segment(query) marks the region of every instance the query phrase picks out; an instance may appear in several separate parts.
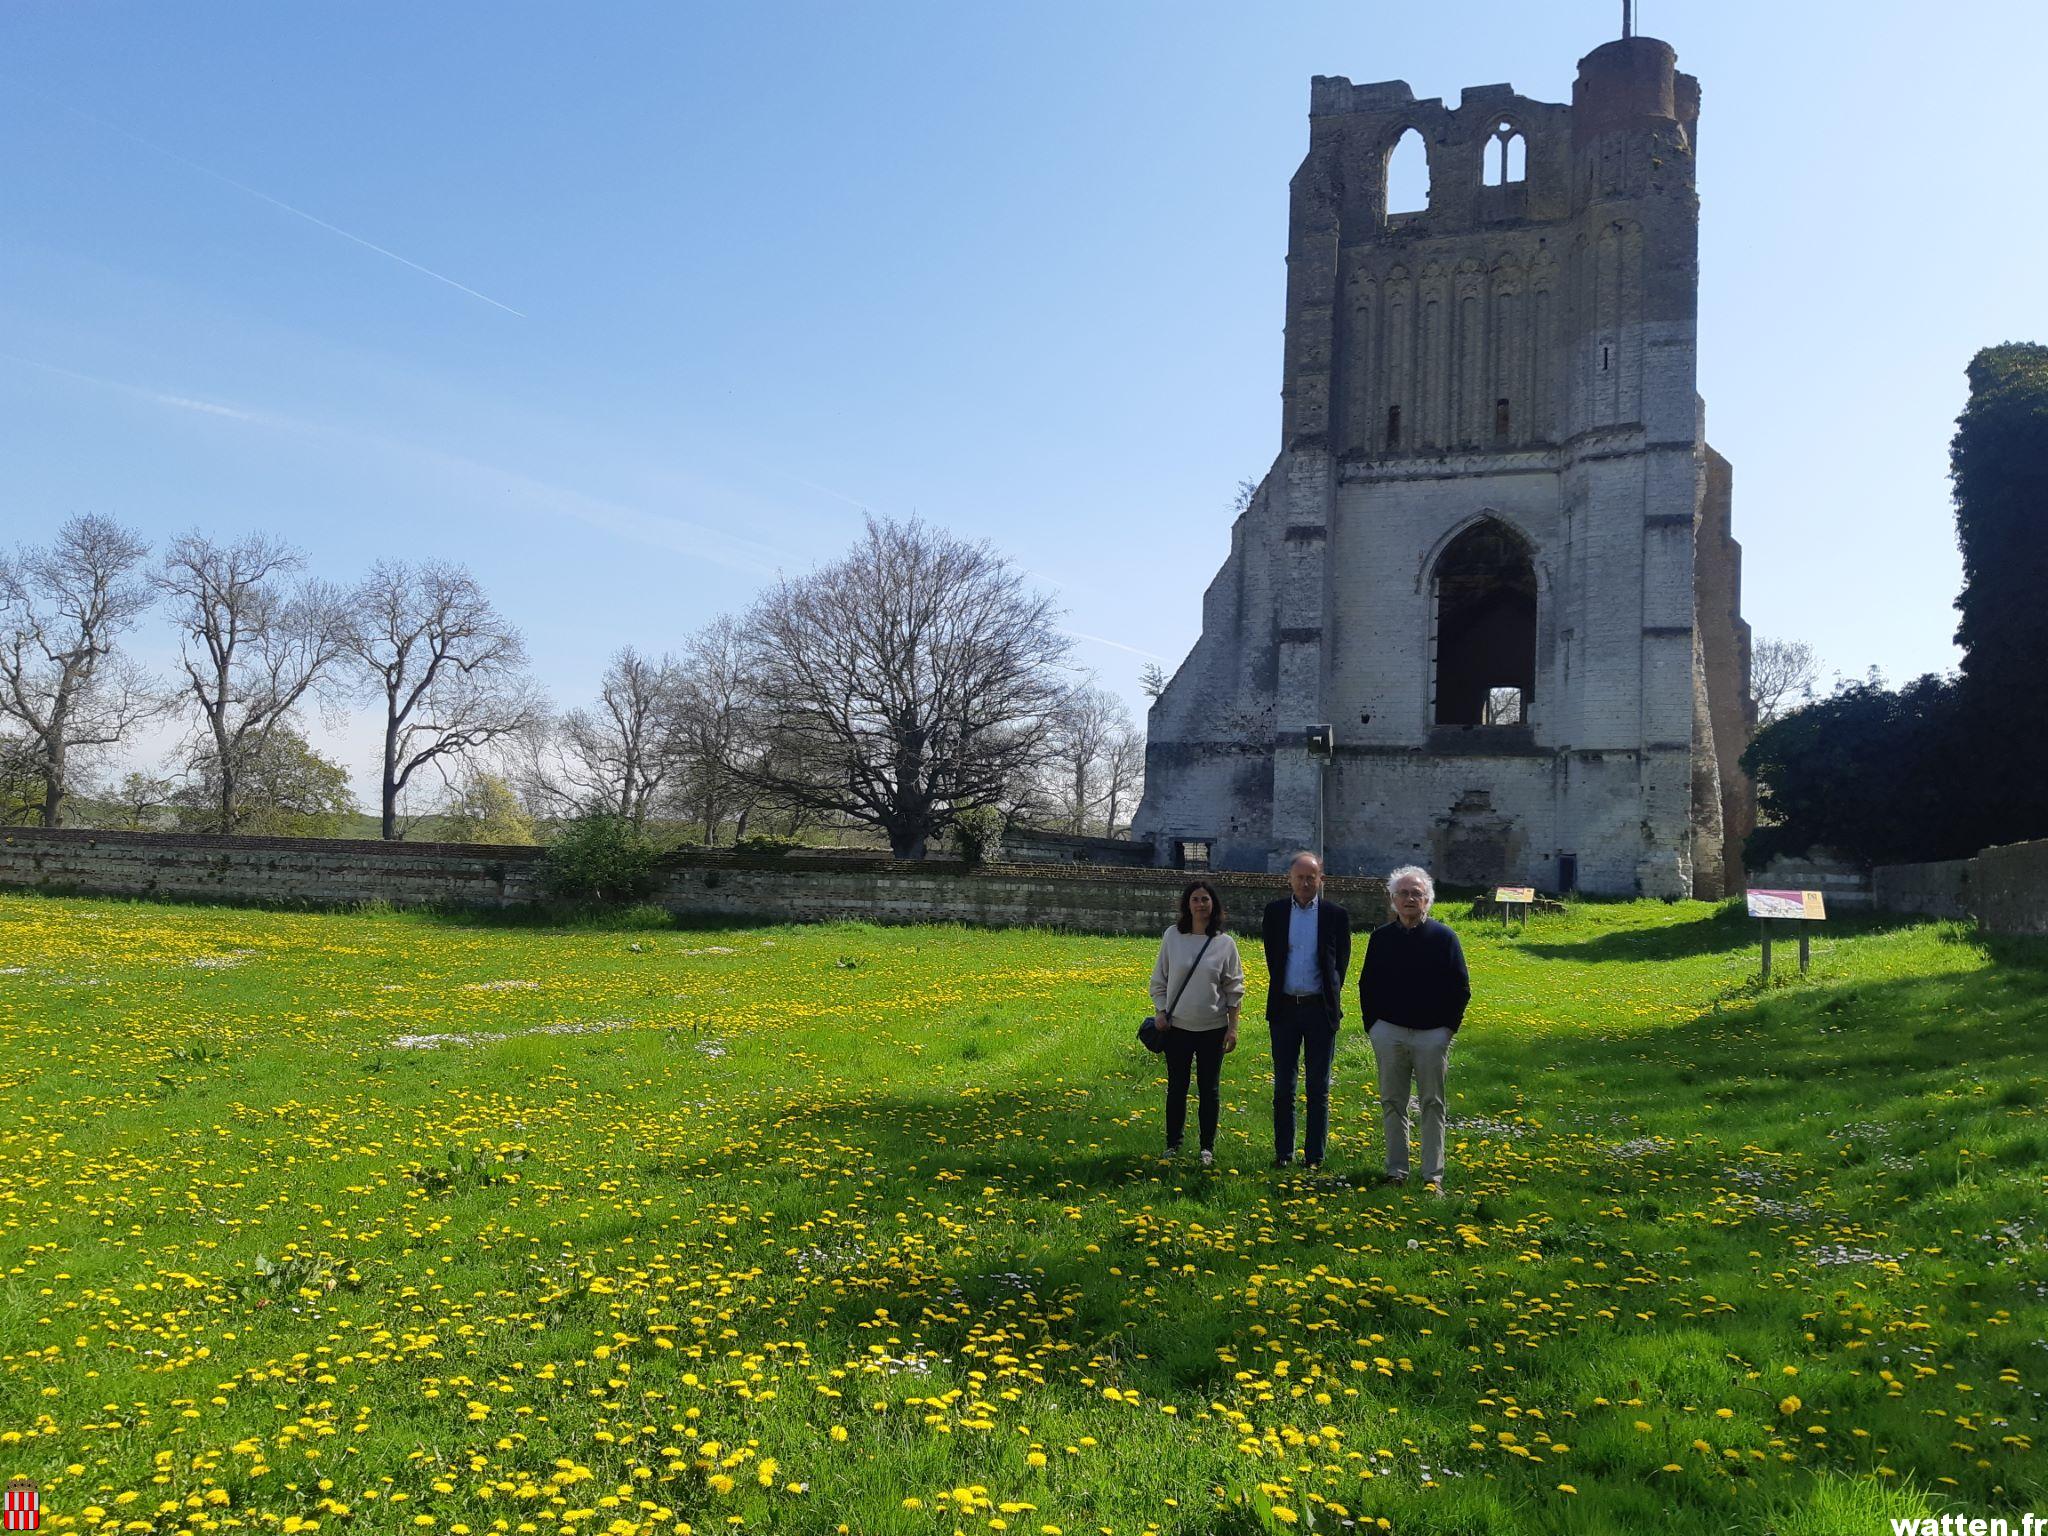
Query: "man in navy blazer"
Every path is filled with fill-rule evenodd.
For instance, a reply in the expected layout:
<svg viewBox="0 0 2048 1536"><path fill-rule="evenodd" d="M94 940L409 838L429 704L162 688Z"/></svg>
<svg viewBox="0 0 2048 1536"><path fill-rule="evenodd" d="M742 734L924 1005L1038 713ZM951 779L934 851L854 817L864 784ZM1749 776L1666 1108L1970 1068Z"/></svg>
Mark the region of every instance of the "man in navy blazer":
<svg viewBox="0 0 2048 1536"><path fill-rule="evenodd" d="M1303 1150L1304 1163L1313 1169L1323 1161L1327 1137L1329 1088L1334 1041L1341 1020L1345 976L1350 960L1351 928L1347 909L1322 898L1323 870L1318 856L1303 851L1289 865L1291 896L1270 902L1263 915L1262 935L1269 976L1266 1015L1270 1028L1274 1071L1273 1113L1276 1169L1290 1165L1294 1149L1297 1070L1305 1058L1307 1113Z"/></svg>

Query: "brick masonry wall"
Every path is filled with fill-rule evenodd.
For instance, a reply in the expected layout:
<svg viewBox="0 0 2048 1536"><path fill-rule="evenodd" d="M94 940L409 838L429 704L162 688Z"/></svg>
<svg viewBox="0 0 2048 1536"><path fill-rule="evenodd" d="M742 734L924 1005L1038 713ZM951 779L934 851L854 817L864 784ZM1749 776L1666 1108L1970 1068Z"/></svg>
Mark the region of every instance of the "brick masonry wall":
<svg viewBox="0 0 2048 1536"><path fill-rule="evenodd" d="M1975 910L1981 927L1987 932L2006 935L2048 935L2048 839L1982 850L1974 861Z"/></svg>
<svg viewBox="0 0 2048 1536"><path fill-rule="evenodd" d="M1875 905L1880 911L1967 920L1974 914L1974 887L1975 859L1967 859L1875 867L1872 873Z"/></svg>
<svg viewBox="0 0 2048 1536"><path fill-rule="evenodd" d="M22 829L0 835L0 888L318 906L372 902L502 908L530 905L536 898L537 848ZM827 855L741 862L693 853L672 861L654 899L681 916L759 922L857 921L890 924L948 922L987 927L1040 926L1120 934L1154 935L1173 922L1179 890L1188 876L1180 871L1069 866L986 866L971 872L956 864ZM1215 873L1206 877L1219 890L1237 933L1255 932L1257 910L1286 889L1280 876ZM1329 895L1350 908L1359 927L1384 919L1384 886L1379 880L1331 880Z"/></svg>
<svg viewBox="0 0 2048 1536"><path fill-rule="evenodd" d="M535 899L534 872L541 850L529 847L284 838L225 837L76 830L17 829L0 835L0 887L36 888L92 894L258 902L281 905L338 905L377 901L398 905L445 904L475 907L516 907Z"/></svg>
<svg viewBox="0 0 2048 1536"><path fill-rule="evenodd" d="M1883 911L1957 918L1975 917L1983 932L2005 935L2048 935L2048 839L1984 849L1973 859L1878 867L1873 872L1876 906Z"/></svg>

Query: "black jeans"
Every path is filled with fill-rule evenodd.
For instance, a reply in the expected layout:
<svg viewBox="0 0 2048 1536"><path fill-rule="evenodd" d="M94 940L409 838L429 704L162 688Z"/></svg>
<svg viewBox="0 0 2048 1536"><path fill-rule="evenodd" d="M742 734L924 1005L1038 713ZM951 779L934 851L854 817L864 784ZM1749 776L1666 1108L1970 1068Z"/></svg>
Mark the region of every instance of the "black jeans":
<svg viewBox="0 0 2048 1536"><path fill-rule="evenodd" d="M1273 1113L1276 1160L1284 1162L1292 1159L1295 1141L1295 1106L1298 1063L1305 1057L1307 1114L1303 1147L1304 1161L1313 1164L1322 1162L1327 1137L1329 1092L1335 1031L1322 998L1301 1000L1283 998L1270 1025L1274 1072Z"/></svg>
<svg viewBox="0 0 2048 1536"><path fill-rule="evenodd" d="M1166 1141L1169 1148L1178 1148L1183 1138L1191 1066L1198 1068L1200 1145L1203 1150L1213 1150L1218 1125L1220 1072L1224 1053L1225 1029L1197 1031L1176 1027L1167 1033L1164 1052L1168 1071L1166 1094Z"/></svg>

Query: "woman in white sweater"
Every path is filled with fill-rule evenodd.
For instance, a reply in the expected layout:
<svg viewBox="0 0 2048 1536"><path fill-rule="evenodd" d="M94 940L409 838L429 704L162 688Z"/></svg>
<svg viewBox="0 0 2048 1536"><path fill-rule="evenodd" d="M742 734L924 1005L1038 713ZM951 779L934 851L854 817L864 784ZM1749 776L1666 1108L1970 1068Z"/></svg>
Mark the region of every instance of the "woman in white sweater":
<svg viewBox="0 0 2048 1536"><path fill-rule="evenodd" d="M1199 1087L1200 1160L1204 1167L1213 1166L1222 1058L1237 1047L1239 1015L1246 984L1235 941L1223 931L1226 916L1220 897L1206 881L1188 884L1180 896L1178 923L1164 933L1150 984L1168 1069L1166 1097L1166 1144L1168 1156L1177 1155L1183 1137L1191 1067L1195 1068Z"/></svg>

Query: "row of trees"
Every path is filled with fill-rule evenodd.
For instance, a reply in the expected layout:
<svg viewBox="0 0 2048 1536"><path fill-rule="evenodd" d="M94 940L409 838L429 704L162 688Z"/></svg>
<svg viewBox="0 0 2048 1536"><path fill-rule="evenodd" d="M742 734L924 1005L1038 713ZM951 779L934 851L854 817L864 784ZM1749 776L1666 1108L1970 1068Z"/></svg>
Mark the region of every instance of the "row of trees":
<svg viewBox="0 0 2048 1536"><path fill-rule="evenodd" d="M780 581L743 615L721 617L658 659L628 647L613 657L594 702L558 714L531 679L524 641L465 569L445 563L382 562L348 588L309 578L302 555L264 534L226 544L188 533L156 557L135 534L98 515L67 522L51 544L0 558L0 809L47 826L66 825L87 786L98 819L148 826L169 815L200 831L307 830L350 809L347 771L318 757L305 740L307 711L369 706L379 722L378 819L383 837L401 837L431 807L439 833L517 840L537 823L605 813L639 828L684 822L708 843L770 823L785 835L817 823L878 830L899 856L920 857L934 837L981 813L1079 832L1116 830L1136 806L1143 742L1119 700L1078 676L1051 607L994 551L915 522L872 521L847 557L811 575ZM94 779L141 727L169 716L183 728L165 773ZM174 675L152 678L122 647L144 614L160 604L180 639Z"/></svg>
<svg viewBox="0 0 2048 1536"><path fill-rule="evenodd" d="M379 804L385 837L397 835L407 792L435 770L445 774L544 719L544 704L526 677L523 643L466 571L443 563L380 562L352 588L305 578L303 556L267 534L223 544L194 533L178 538L153 563L145 542L112 520L88 514L67 521L51 544L0 558L0 714L9 781L32 818L46 826L65 825L67 805L89 773L144 724L170 714L185 726L171 781L132 774L121 785L145 811L155 786L211 832L243 830L257 789L277 795L283 779L310 766L300 719L308 707L374 700L383 719ZM121 649L126 635L159 603L180 639L174 676L153 678ZM341 790L327 783L313 797L331 802Z"/></svg>
<svg viewBox="0 0 2048 1536"><path fill-rule="evenodd" d="M1956 640L1964 654L1957 676L1926 675L1894 690L1875 677L1781 715L1758 732L1742 762L1758 783L1763 821L1746 850L1753 868L1775 856L1826 845L1868 862L1910 862L1967 856L1986 846L2048 837L2048 721L2033 704L2048 643L2048 418L2048 346L2011 344L1981 350L1968 369L1970 394L1950 446L1957 535L1964 567Z"/></svg>

